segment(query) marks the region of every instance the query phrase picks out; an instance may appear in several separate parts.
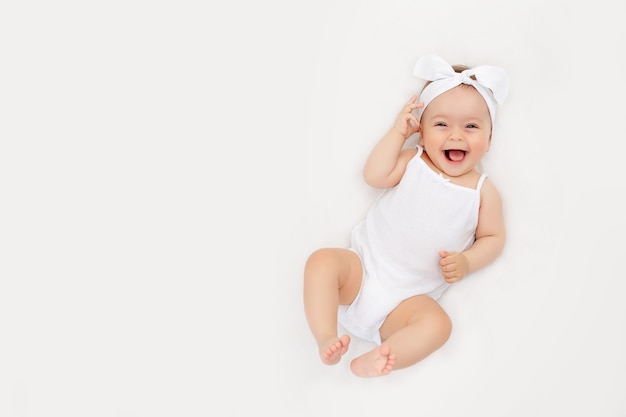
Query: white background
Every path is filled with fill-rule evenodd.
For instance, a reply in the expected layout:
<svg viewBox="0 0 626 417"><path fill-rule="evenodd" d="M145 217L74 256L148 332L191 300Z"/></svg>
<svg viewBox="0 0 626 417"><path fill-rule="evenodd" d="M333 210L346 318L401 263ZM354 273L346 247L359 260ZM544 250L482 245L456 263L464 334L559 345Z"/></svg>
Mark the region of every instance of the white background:
<svg viewBox="0 0 626 417"><path fill-rule="evenodd" d="M253 416L268 413L293 416L386 415L453 416L626 416L626 318L624 258L626 129L624 124L626 5L622 0L572 1L316 1L214 2L130 0L101 2L43 1L3 2L0 6L0 416ZM441 301L455 323L450 342L420 364L379 379L358 379L349 372L349 359L373 347L356 339L342 362L333 368L322 365L302 312L302 270L309 253L322 246L347 246L350 231L378 193L362 183L361 168L372 146L390 126L401 107L422 85L410 75L417 57L434 52L452 63L501 65L512 78L510 94L498 117L492 148L482 165L504 197L509 243L497 262L450 289Z"/></svg>

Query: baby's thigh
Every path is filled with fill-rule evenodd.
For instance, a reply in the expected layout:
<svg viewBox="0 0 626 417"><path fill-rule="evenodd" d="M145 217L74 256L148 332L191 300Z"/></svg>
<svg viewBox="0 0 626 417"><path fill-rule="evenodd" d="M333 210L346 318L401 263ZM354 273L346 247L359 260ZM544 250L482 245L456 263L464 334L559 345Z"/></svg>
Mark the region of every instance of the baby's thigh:
<svg viewBox="0 0 626 417"><path fill-rule="evenodd" d="M446 334L449 336L452 324L448 315L436 300L426 295L418 295L404 300L387 316L380 329L381 338L384 340L388 338L399 330L419 321L426 327L437 333L441 333L442 336Z"/></svg>
<svg viewBox="0 0 626 417"><path fill-rule="evenodd" d="M359 292L361 286L363 274L363 269L360 257L354 251L341 248L324 248L314 252L308 259L305 271L305 275L314 276L318 279L325 279L329 278L337 281L339 300L339 304L350 304L355 299Z"/></svg>

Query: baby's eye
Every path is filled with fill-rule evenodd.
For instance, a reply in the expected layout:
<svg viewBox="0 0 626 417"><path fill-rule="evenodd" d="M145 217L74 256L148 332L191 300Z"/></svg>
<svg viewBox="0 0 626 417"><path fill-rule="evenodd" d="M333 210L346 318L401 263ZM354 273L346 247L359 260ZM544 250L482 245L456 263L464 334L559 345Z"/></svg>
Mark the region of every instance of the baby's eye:
<svg viewBox="0 0 626 417"><path fill-rule="evenodd" d="M435 123L435 126L446 126L446 123L444 122L439 122Z"/></svg>
<svg viewBox="0 0 626 417"><path fill-rule="evenodd" d="M469 124L465 127L468 128L472 128L470 129L477 128L479 127L475 124Z"/></svg>

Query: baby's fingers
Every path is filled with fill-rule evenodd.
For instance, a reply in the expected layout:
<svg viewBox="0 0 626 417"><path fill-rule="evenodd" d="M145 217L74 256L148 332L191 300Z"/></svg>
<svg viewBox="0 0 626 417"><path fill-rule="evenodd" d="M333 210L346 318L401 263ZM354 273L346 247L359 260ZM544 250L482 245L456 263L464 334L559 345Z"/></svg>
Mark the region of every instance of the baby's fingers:
<svg viewBox="0 0 626 417"><path fill-rule="evenodd" d="M447 252L442 251L441 250L439 254L441 258L439 261L439 263L442 267L443 266L454 263L455 262L454 257L450 256L451 254Z"/></svg>
<svg viewBox="0 0 626 417"><path fill-rule="evenodd" d="M456 263L447 263L449 264L441 265L441 268L442 272L447 273L453 273L457 270L457 266Z"/></svg>
<svg viewBox="0 0 626 417"><path fill-rule="evenodd" d="M423 107L424 102L419 102L421 103L415 103L409 104L405 107L404 111L410 113L415 110L419 108Z"/></svg>
<svg viewBox="0 0 626 417"><path fill-rule="evenodd" d="M419 125L420 127L419 121L416 116L411 113L410 112L407 116L407 119L411 125L415 128L416 131L419 130Z"/></svg>
<svg viewBox="0 0 626 417"><path fill-rule="evenodd" d="M411 98L406 104L403 111L410 112L418 108L419 108L423 107L424 103L422 102L416 103L417 98L414 94Z"/></svg>

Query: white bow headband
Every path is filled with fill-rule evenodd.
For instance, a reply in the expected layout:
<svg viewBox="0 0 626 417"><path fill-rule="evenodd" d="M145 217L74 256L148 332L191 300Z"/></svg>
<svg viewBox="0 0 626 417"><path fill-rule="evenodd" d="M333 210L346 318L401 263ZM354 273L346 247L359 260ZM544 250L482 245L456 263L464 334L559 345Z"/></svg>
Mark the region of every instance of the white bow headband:
<svg viewBox="0 0 626 417"><path fill-rule="evenodd" d="M412 73L415 77L432 82L421 92L419 101L424 103L423 107L418 110L420 120L425 109L432 100L441 94L461 84L473 85L485 100L491 116L492 126L495 121L496 110L497 104L502 104L507 96L509 87L509 78L505 71L500 67L484 65L465 70L458 74L447 62L437 55L426 55L418 60ZM475 80L470 77L474 76Z"/></svg>

